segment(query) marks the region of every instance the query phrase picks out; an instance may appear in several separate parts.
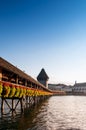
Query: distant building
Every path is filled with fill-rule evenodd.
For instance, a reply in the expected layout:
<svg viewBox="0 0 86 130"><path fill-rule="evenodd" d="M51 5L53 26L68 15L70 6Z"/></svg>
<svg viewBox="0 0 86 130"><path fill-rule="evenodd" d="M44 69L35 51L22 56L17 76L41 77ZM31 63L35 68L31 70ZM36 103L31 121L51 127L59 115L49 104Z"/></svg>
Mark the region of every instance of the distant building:
<svg viewBox="0 0 86 130"><path fill-rule="evenodd" d="M72 86L68 86L64 84L48 84L48 88L52 90L61 91L63 91L67 93L68 94L72 94Z"/></svg>
<svg viewBox="0 0 86 130"><path fill-rule="evenodd" d="M72 86L68 86L63 84L48 84L48 88L52 90L57 90L64 91L68 94L79 95L86 95L86 83L80 83L74 82L76 83Z"/></svg>
<svg viewBox="0 0 86 130"><path fill-rule="evenodd" d="M46 87L48 88L48 83L47 83L49 78L44 69L43 68L37 77L37 80Z"/></svg>
<svg viewBox="0 0 86 130"><path fill-rule="evenodd" d="M69 85L70 86L65 85L67 86L63 86L62 90L66 92L66 94L72 94L72 91L73 87Z"/></svg>
<svg viewBox="0 0 86 130"><path fill-rule="evenodd" d="M75 94L79 94L86 95L86 83L75 83L73 87L73 93Z"/></svg>
<svg viewBox="0 0 86 130"><path fill-rule="evenodd" d="M64 85L62 84L48 84L48 88L52 90L62 90L62 89Z"/></svg>

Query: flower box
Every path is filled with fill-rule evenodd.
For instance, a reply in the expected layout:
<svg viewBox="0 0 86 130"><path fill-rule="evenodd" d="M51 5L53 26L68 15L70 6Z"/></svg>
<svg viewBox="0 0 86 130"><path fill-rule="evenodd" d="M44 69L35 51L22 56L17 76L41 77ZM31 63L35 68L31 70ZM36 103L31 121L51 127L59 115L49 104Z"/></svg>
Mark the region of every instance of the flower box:
<svg viewBox="0 0 86 130"><path fill-rule="evenodd" d="M10 85L10 91L9 96L10 98L14 97L16 90L15 85Z"/></svg>
<svg viewBox="0 0 86 130"><path fill-rule="evenodd" d="M8 83L4 83L3 85L3 89L2 96L4 97L8 97L10 92L10 85Z"/></svg>
<svg viewBox="0 0 86 130"><path fill-rule="evenodd" d="M20 87L20 93L19 97L20 99L23 95L23 87Z"/></svg>
<svg viewBox="0 0 86 130"><path fill-rule="evenodd" d="M19 97L20 93L20 87L19 86L15 86L16 90L14 97Z"/></svg>

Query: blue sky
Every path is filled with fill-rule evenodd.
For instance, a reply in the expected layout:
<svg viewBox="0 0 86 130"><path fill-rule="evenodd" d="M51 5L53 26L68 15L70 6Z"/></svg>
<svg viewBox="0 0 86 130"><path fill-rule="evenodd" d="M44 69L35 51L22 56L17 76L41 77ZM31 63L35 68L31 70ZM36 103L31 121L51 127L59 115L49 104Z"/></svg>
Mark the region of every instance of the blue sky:
<svg viewBox="0 0 86 130"><path fill-rule="evenodd" d="M74 84L75 80L78 82L86 82L86 1L84 0L1 0L0 3L0 56L4 58L16 66L23 70L34 78L36 78L41 69L44 68L50 78L48 83L59 83Z"/></svg>

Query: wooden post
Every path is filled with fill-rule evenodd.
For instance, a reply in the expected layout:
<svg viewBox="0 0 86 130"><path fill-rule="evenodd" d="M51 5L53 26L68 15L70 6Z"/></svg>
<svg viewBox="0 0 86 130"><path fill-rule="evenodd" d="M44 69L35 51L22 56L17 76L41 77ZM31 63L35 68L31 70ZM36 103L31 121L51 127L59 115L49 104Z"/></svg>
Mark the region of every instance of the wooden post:
<svg viewBox="0 0 86 130"><path fill-rule="evenodd" d="M29 95L29 108L31 105L31 97Z"/></svg>
<svg viewBox="0 0 86 130"><path fill-rule="evenodd" d="M28 96L26 96L26 109L28 106Z"/></svg>
<svg viewBox="0 0 86 130"><path fill-rule="evenodd" d="M4 109L4 100L5 99L1 98L1 111L3 115Z"/></svg>
<svg viewBox="0 0 86 130"><path fill-rule="evenodd" d="M16 100L12 99L12 110L13 112L16 108L18 104L17 103L14 109L15 101ZM18 75L16 75L15 83L18 84L19 78L18 80Z"/></svg>
<svg viewBox="0 0 86 130"><path fill-rule="evenodd" d="M27 80L25 80L25 86L27 86Z"/></svg>
<svg viewBox="0 0 86 130"><path fill-rule="evenodd" d="M0 82L2 79L2 69L0 67Z"/></svg>
<svg viewBox="0 0 86 130"><path fill-rule="evenodd" d="M17 85L18 83L18 76L16 76L16 80L15 81Z"/></svg>
<svg viewBox="0 0 86 130"><path fill-rule="evenodd" d="M12 99L12 111L14 111L15 110L14 105L14 99Z"/></svg>
<svg viewBox="0 0 86 130"><path fill-rule="evenodd" d="M20 100L21 112L24 112L24 107L23 102L23 98L20 99Z"/></svg>
<svg viewBox="0 0 86 130"><path fill-rule="evenodd" d="M33 99L34 101L34 105L36 105L36 97L34 95Z"/></svg>
<svg viewBox="0 0 86 130"><path fill-rule="evenodd" d="M24 97L26 98L25 103L26 101L26 109L28 106L28 96ZM27 88L27 80L25 80L25 85Z"/></svg>

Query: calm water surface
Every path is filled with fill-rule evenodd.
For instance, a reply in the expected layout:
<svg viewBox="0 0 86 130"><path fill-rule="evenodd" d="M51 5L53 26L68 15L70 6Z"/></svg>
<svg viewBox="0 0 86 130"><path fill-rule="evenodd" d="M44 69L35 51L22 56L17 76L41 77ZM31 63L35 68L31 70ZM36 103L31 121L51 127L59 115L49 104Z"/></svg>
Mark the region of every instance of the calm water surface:
<svg viewBox="0 0 86 130"><path fill-rule="evenodd" d="M13 116L7 115L6 115L2 117L1 115L0 122L0 130L86 130L86 96L53 96L48 99L40 104L40 105L35 107L30 110L27 109L24 114L19 114L21 113L17 112L17 115L12 117Z"/></svg>

